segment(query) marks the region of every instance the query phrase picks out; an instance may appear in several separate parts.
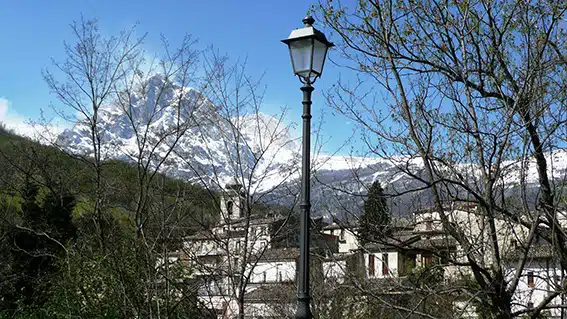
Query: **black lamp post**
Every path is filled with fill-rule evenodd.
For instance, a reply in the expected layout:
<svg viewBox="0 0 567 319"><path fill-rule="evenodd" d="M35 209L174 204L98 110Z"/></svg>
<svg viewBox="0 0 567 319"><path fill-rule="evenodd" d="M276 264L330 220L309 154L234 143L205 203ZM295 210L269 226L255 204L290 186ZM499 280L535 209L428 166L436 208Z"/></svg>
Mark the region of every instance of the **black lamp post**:
<svg viewBox="0 0 567 319"><path fill-rule="evenodd" d="M311 94L314 89L311 84L322 74L324 64L328 49L334 45L326 39L325 35L313 27L314 19L310 16L303 19L304 27L299 29L293 30L288 38L282 41L289 46L290 54L294 73L304 85L300 88L303 93L303 136L302 159L302 195L300 225L300 253L299 268L297 280L297 300L296 319L312 319L310 306L309 261L310 231L310 137L311 105Z"/></svg>

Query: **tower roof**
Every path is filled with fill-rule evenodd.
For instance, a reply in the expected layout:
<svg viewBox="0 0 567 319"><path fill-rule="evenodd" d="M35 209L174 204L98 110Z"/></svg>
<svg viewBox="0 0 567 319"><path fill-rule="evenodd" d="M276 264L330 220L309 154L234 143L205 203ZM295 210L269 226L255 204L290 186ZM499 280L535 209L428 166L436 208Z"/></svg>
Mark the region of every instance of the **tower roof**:
<svg viewBox="0 0 567 319"><path fill-rule="evenodd" d="M225 186L226 189L231 189L239 191L242 187L243 186L238 180L236 177L233 177Z"/></svg>

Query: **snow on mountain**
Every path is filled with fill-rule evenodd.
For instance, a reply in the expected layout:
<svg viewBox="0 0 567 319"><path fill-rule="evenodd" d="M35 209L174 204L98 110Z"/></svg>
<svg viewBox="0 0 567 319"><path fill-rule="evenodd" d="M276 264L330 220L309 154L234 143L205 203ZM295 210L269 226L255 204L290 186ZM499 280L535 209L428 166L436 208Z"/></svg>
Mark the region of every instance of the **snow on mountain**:
<svg viewBox="0 0 567 319"><path fill-rule="evenodd" d="M195 182L201 182L213 187L223 187L227 182L235 177L251 187L254 193L280 192L279 188L297 187L300 175L301 153L300 140L292 134L280 119L262 113L234 116L221 107L215 105L195 89L181 87L156 74L139 87L131 95L121 94L115 103L106 105L101 109L98 120L102 159L118 159L133 162L149 163L151 167L173 176ZM313 181L312 194L314 209L321 214L326 214L325 210L338 205L337 201L352 201L353 205L361 204L361 196L352 196L366 193L366 187L375 180L379 180L392 193L402 193L407 190L422 188L423 184L403 173L397 166L403 163L417 176L424 174L422 160L399 157L391 159L313 154ZM61 133L58 140L68 151L93 157L90 122L77 122L74 127ZM551 164L549 168L555 179L564 179L567 173L567 151L559 150L548 155ZM426 205L430 196L425 192L407 193L396 200L401 208L417 201ZM503 183L516 186L520 180L520 162L505 162L508 167ZM527 161L525 180L529 184L537 183L537 173L534 161ZM453 168L465 173L473 179L478 177L478 171L471 164L457 164Z"/></svg>
<svg viewBox="0 0 567 319"><path fill-rule="evenodd" d="M129 95L121 94L115 103L102 106L98 116L98 130L101 141L101 160L116 159L134 162L150 163L150 166L173 176L199 182L203 181L215 187L222 186L236 176L241 180L251 184L259 191L264 191L272 188L281 183L283 178L287 176L283 171L293 169L298 157L298 144L290 135L287 127L277 118L260 113L235 117L222 116L226 113L194 89L181 87L168 81L160 75L155 75ZM93 157L93 146L89 121L81 121L59 135L58 142L71 152Z"/></svg>

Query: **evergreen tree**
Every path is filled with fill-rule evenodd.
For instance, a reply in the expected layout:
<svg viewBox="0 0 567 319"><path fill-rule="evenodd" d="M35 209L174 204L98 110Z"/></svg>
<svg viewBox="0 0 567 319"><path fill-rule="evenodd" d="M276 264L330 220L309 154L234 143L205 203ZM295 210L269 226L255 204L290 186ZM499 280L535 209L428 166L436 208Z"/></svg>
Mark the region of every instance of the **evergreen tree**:
<svg viewBox="0 0 567 319"><path fill-rule="evenodd" d="M360 237L362 244L373 241L379 236L384 235L390 222L390 215L389 210L383 189L378 181L374 181L369 189L367 198L364 203L364 211L360 219Z"/></svg>

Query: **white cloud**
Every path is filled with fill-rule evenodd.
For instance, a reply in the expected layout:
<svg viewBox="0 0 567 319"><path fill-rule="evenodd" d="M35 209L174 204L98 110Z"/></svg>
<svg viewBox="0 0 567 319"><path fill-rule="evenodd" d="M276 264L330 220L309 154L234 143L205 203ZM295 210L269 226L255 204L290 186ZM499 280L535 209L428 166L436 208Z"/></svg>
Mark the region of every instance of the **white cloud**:
<svg viewBox="0 0 567 319"><path fill-rule="evenodd" d="M13 111L11 103L8 99L0 96L0 123L17 134L28 137L43 143L48 143L53 142L58 135L65 129L71 127L61 119L54 119L46 122L44 121L35 121L31 119L27 119L23 116L14 111Z"/></svg>
<svg viewBox="0 0 567 319"><path fill-rule="evenodd" d="M7 114L8 109L8 105L9 101L8 100L4 98L0 98L0 121L3 121Z"/></svg>

